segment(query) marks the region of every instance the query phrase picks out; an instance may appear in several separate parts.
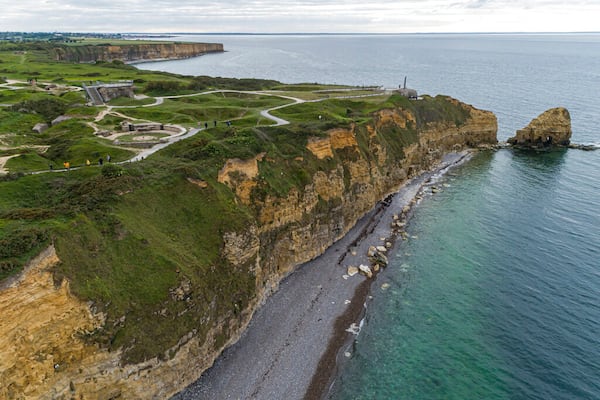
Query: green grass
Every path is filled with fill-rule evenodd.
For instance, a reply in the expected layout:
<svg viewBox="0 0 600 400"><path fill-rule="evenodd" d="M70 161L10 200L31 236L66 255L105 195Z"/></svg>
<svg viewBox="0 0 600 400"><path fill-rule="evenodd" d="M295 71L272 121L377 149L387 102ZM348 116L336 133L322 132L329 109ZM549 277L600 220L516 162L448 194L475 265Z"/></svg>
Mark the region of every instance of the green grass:
<svg viewBox="0 0 600 400"><path fill-rule="evenodd" d="M151 104L155 102L155 98L149 98L137 99L125 97L118 97L120 98L113 99L108 103L109 105L114 106L139 106Z"/></svg>
<svg viewBox="0 0 600 400"><path fill-rule="evenodd" d="M155 107L149 107L130 109L122 109L118 112L135 119L155 121L163 123L178 124L191 127L201 123L207 122L212 126L215 120L222 124L225 120L235 120L235 125L250 126L256 125L259 121L263 121L267 124L272 124L269 120L260 117L260 110L291 102L277 97L224 93L222 94L212 94L174 99L166 99L162 105Z"/></svg>

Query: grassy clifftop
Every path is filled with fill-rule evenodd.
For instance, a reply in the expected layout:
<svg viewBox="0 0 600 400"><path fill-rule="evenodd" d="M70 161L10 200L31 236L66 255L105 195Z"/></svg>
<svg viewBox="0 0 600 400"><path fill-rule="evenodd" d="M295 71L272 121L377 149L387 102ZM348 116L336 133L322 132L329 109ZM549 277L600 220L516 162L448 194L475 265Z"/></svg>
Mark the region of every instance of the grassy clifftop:
<svg viewBox="0 0 600 400"><path fill-rule="evenodd" d="M91 339L111 348L125 347L128 360L138 361L161 354L187 332L202 327L208 329L211 325L203 321L214 321L243 309L255 294L255 277L250 269L235 269L222 257L223 235L228 232L240 231L256 221L257 210L237 202L231 189L217 182L217 173L229 158L247 159L264 152L271 161L260 164L260 182L252 194L261 201L268 195L285 196L293 186L301 190L318 170L332 170L344 155L340 153L331 159L317 159L306 147L309 137L322 136L327 129L358 124L357 140L366 156L369 133L360 125L371 121L370 113L381 108L400 107L413 110L422 122L420 109L427 110L427 119L432 110L454 107L443 98L427 99L418 107L401 97L390 97L372 101L331 100L319 105L309 104L292 107L279 115L298 121L286 127L250 126L213 128L172 146L142 162L114 167L92 168L57 174L49 173L0 182L0 238L3 244L3 276L17 272L21 264L49 243L55 243L61 262L56 271L56 279L69 278L74 293L83 299L92 301L98 310L107 313L108 321L105 328ZM381 141L389 144L388 149L397 151L396 158L401 160L403 147L416 141L416 126L402 131L381 132ZM191 300L182 302L173 299L172 292L184 280L189 280L194 296ZM206 182L204 188L192 182ZM459 116L463 112L458 108L453 112ZM157 312L164 318L156 319Z"/></svg>
<svg viewBox="0 0 600 400"><path fill-rule="evenodd" d="M412 101L395 94L365 92L355 87L353 94L370 97L336 98L333 92L323 95L319 85L285 85L272 81L223 79L150 73L117 63L88 65L41 62L39 53L21 54L0 51L0 73L10 74L9 79L37 78L39 86L19 89L0 88L0 103L10 103L0 109L0 155L15 156L5 164L11 173L0 180L0 280L19 273L29 259L53 242L61 262L54 270L55 282L68 279L72 293L106 316L105 324L85 339L109 350L123 349L123 363L134 363L154 357L170 357L165 352L191 331L202 340L213 330L215 350L231 338L234 320L257 298L256 258L237 263L224 253L224 236L233 233L243 236L251 226L260 227L259 215L266 201L285 198L294 190L302 192L318 172L352 167L352 162L371 162L383 171L405 159L408 147L418 144L420 132L438 125L457 130L469 120L472 108L442 96ZM208 128L137 163L85 167L67 172L48 172L32 175L17 173L44 170L49 163L60 163L67 158L79 164L110 152L114 161L127 159L130 152L91 133L90 122L110 131L124 120L175 123L189 129L207 124ZM104 107L86 107L81 93L75 90L54 91L39 88L41 82L74 83L91 76L135 80L137 93L153 96L191 94L211 89L272 90L260 93L220 92L168 99L150 108L149 101L118 109L118 113L97 119ZM261 158L248 204L236 197L236 187L218 183L219 172L228 160L245 159ZM352 131L357 145L353 149L341 148L321 158L308 148L308 141L328 137L328 132L338 128ZM26 107L26 101L50 100L72 119L36 136L31 133L32 125L47 119L36 107ZM274 126L259 111L292 102L289 97L321 101L295 104L272 113L291 122L287 126ZM321 212L339 206L339 199L318 199ZM347 193L360 191L348 172L342 180ZM412 117L399 124L392 119L399 112ZM384 110L391 110L391 122L384 121ZM285 235L281 229L266 234Z"/></svg>

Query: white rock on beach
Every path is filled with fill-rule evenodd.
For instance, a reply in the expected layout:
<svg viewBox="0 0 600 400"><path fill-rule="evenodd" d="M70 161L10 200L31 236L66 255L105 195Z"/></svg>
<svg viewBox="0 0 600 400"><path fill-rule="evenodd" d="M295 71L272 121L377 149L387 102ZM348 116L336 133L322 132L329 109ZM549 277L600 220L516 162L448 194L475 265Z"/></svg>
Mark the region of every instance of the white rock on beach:
<svg viewBox="0 0 600 400"><path fill-rule="evenodd" d="M358 267L360 269L358 270L369 278L370 278L374 275L373 274L369 266L362 264Z"/></svg>
<svg viewBox="0 0 600 400"><path fill-rule="evenodd" d="M345 331L352 334L357 335L358 335L360 331L360 327L355 323L352 323Z"/></svg>
<svg viewBox="0 0 600 400"><path fill-rule="evenodd" d="M347 270L347 274L350 278L351 277L355 275L359 272L359 269L357 267L353 266L348 266Z"/></svg>
<svg viewBox="0 0 600 400"><path fill-rule="evenodd" d="M373 257L376 252L377 251L375 246L370 246L367 253L368 257Z"/></svg>
<svg viewBox="0 0 600 400"><path fill-rule="evenodd" d="M376 249L379 252L383 252L383 253L387 252L387 248L384 246L377 246Z"/></svg>

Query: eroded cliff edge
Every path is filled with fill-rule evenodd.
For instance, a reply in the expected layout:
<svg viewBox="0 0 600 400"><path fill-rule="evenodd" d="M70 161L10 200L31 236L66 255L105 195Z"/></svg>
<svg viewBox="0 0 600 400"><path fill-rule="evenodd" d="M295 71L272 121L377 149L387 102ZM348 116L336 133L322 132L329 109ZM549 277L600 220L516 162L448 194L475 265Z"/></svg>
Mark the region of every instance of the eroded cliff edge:
<svg viewBox="0 0 600 400"><path fill-rule="evenodd" d="M116 197L107 213L112 219L97 229L91 213L79 215L68 234L55 236L55 244L38 257L20 276L0 291L1 336L0 379L3 383L0 396L10 398L165 398L191 383L214 361L223 348L237 339L262 301L296 265L314 258L343 235L378 201L391 193L411 177L434 166L446 152L496 143L497 117L450 98L438 97L414 102L394 101L359 122L320 131L307 126L292 132L273 127L255 133L266 142L252 155L222 160L214 173L199 172L188 166L180 167L158 187L146 187L135 178L110 183ZM192 161L218 149L216 144L201 138L171 151ZM165 213L158 223L142 236L141 224L149 224L149 213ZM98 276L105 260L112 262L111 276ZM125 266L126 252L138 252L138 261ZM162 193L164 203L154 204L149 191ZM246 143L249 136L238 136L226 140ZM120 302L114 290L128 290ZM135 209L136 219L126 218L128 209ZM209 215L203 214L212 202L216 202ZM210 232L201 229L212 223ZM270 150L278 143L278 151Z"/></svg>
<svg viewBox="0 0 600 400"><path fill-rule="evenodd" d="M219 43L145 43L143 44L109 45L64 46L54 48L52 52L55 61L83 62L88 62L103 61L110 62L115 60L119 60L125 62L137 62L141 61L190 58L209 53L224 52L223 45Z"/></svg>

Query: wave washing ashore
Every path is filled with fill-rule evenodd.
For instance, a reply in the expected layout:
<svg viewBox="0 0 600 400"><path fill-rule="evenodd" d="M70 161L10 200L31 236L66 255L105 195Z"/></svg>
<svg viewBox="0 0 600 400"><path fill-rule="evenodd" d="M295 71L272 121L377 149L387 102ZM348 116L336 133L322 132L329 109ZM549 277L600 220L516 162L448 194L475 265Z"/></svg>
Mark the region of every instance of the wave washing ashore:
<svg viewBox="0 0 600 400"><path fill-rule="evenodd" d="M364 312L364 305L369 295L372 282L361 275L348 276L346 265L368 264L367 252L370 246L383 246L391 239L390 228L395 216L408 213L407 207L415 203L423 186L431 182L432 177L439 175L471 158L469 152L447 154L435 169L412 179L397 192L379 203L356 224L347 235L330 247L324 254L300 267L281 283L279 291L272 295L256 313L251 323L239 341L224 352L215 363L200 379L172 399L176 400L199 399L284 399L319 398L327 389L334 375L338 352L344 343L358 333L358 326Z"/></svg>

